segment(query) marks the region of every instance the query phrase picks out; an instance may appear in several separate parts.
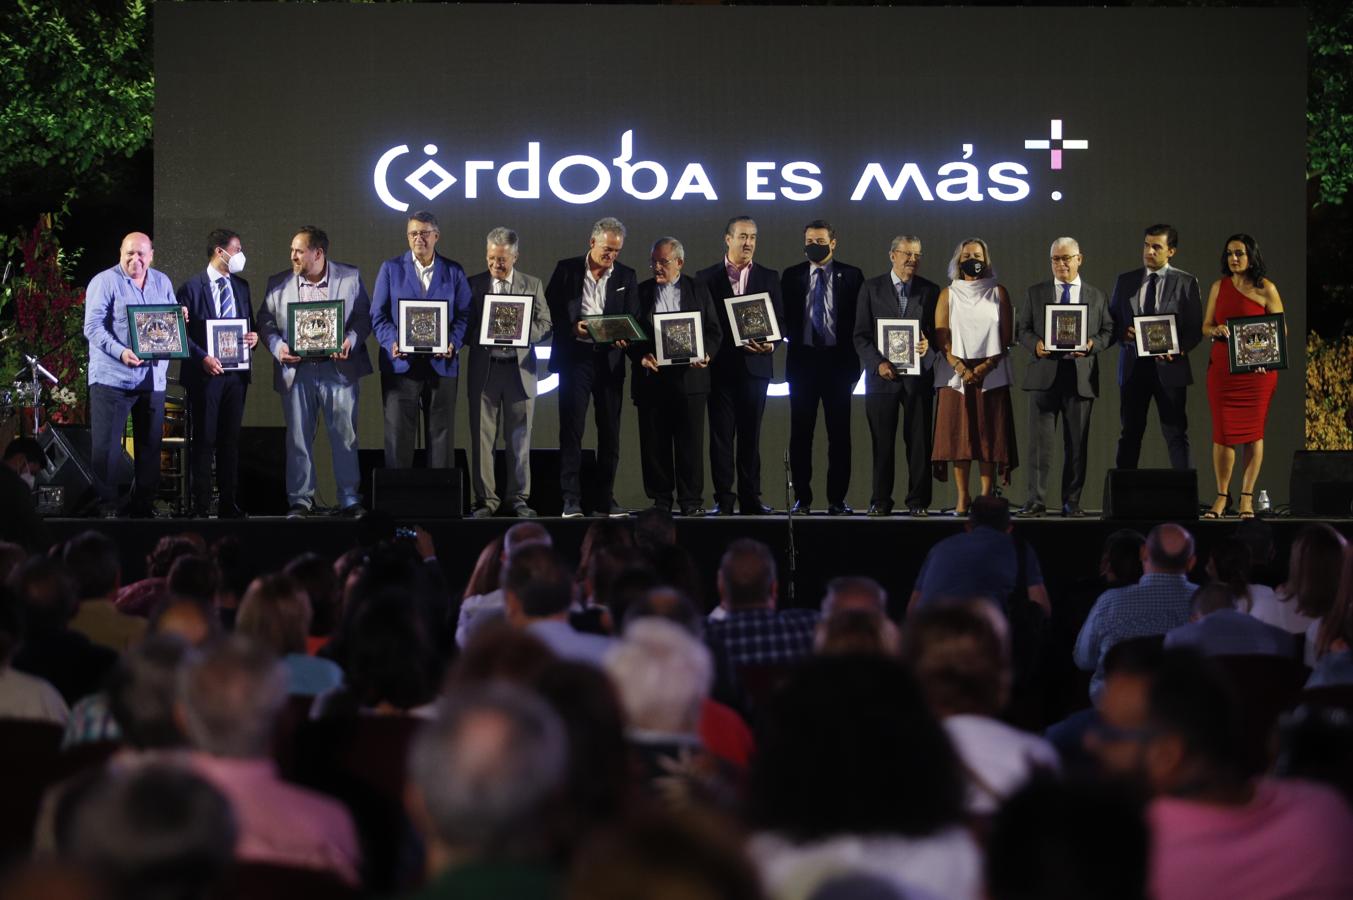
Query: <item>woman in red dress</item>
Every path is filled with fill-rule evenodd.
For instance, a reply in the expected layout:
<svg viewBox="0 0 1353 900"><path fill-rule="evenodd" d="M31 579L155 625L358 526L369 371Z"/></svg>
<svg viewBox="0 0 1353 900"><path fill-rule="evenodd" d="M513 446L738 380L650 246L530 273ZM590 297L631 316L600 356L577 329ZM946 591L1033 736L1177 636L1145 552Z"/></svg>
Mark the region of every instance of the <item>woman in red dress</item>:
<svg viewBox="0 0 1353 900"><path fill-rule="evenodd" d="M1210 286L1202 331L1213 339L1206 386L1212 413L1212 452L1218 496L1204 518L1220 518L1230 503L1230 484L1239 447L1242 461L1242 479L1238 512L1240 519L1254 518L1253 492L1263 459L1263 438L1269 404L1276 385L1277 372L1260 369L1249 373L1230 374L1228 351L1228 320L1235 317L1282 313L1283 304L1276 286L1268 278L1256 241L1248 234L1238 233L1227 239L1220 266L1223 277Z"/></svg>

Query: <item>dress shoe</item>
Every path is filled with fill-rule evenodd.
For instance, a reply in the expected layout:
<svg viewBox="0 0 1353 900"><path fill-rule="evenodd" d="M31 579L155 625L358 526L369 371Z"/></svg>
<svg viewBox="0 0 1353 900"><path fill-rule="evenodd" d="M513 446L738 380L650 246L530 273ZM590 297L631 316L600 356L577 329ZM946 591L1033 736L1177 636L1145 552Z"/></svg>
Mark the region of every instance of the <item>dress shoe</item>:
<svg viewBox="0 0 1353 900"><path fill-rule="evenodd" d="M846 502L840 501L829 505L827 512L828 516L854 515L854 510Z"/></svg>
<svg viewBox="0 0 1353 900"><path fill-rule="evenodd" d="M731 516L735 513L731 503L716 503L712 510L708 512L708 516Z"/></svg>
<svg viewBox="0 0 1353 900"><path fill-rule="evenodd" d="M630 511L626 508L621 506L616 502L613 499L605 515L610 518L624 518L630 516Z"/></svg>
<svg viewBox="0 0 1353 900"><path fill-rule="evenodd" d="M1075 518L1084 517L1085 513L1079 503L1064 503L1061 514L1065 517L1071 517Z"/></svg>
<svg viewBox="0 0 1353 900"><path fill-rule="evenodd" d="M690 507L685 507L681 509L680 515L684 517L697 517L704 516L708 513L703 507L695 506Z"/></svg>
<svg viewBox="0 0 1353 900"><path fill-rule="evenodd" d="M908 513L912 517L918 518L929 517L929 511L927 507L921 506L917 506L913 507L909 507Z"/></svg>
<svg viewBox="0 0 1353 900"><path fill-rule="evenodd" d="M741 515L773 515L775 512L774 508L763 503L759 499L747 502L742 502L741 507Z"/></svg>
<svg viewBox="0 0 1353 900"><path fill-rule="evenodd" d="M574 501L566 501L563 506L562 515L563 518L579 518L583 516L582 510L578 502Z"/></svg>
<svg viewBox="0 0 1353 900"><path fill-rule="evenodd" d="M533 519L538 517L538 513L532 508L525 504L521 504L514 507L514 513L517 518L528 519Z"/></svg>
<svg viewBox="0 0 1353 900"><path fill-rule="evenodd" d="M887 517L891 515L892 507L886 504L871 503L867 511L868 517Z"/></svg>
<svg viewBox="0 0 1353 900"><path fill-rule="evenodd" d="M312 511L309 506L302 504L294 504L289 507L286 517L289 519L299 519L309 517Z"/></svg>
<svg viewBox="0 0 1353 900"><path fill-rule="evenodd" d="M809 515L811 512L811 502L803 500L796 500L791 509L791 515Z"/></svg>
<svg viewBox="0 0 1353 900"><path fill-rule="evenodd" d="M483 519L493 517L496 511L486 504L476 504L471 511L471 517L475 519Z"/></svg>
<svg viewBox="0 0 1353 900"><path fill-rule="evenodd" d="M1046 516L1047 509L1045 504L1033 501L1029 501L1014 514L1020 518L1034 518Z"/></svg>
<svg viewBox="0 0 1353 900"><path fill-rule="evenodd" d="M366 510L360 502L343 507L337 514L343 518L356 519L360 518L366 514Z"/></svg>

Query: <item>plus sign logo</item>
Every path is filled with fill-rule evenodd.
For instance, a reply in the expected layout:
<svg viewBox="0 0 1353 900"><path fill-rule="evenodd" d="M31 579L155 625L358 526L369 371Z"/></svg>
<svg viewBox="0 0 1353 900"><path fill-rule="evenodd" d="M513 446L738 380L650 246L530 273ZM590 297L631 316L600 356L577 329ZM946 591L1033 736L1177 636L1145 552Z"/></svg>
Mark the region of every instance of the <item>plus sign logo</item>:
<svg viewBox="0 0 1353 900"><path fill-rule="evenodd" d="M1050 169L1057 171L1062 169L1064 150L1088 150L1089 142L1085 139L1069 139L1063 137L1063 119L1050 119L1049 137L1045 139L1026 139L1024 143L1025 149L1036 150L1048 150L1050 154ZM1050 195L1054 201L1061 201L1063 194L1059 191L1055 191Z"/></svg>

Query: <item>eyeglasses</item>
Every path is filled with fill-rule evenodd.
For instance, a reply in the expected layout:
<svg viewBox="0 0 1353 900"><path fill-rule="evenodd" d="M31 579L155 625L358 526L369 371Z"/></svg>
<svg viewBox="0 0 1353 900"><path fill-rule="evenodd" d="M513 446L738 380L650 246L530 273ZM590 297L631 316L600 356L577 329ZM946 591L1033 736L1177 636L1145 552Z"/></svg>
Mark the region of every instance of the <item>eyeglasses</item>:
<svg viewBox="0 0 1353 900"><path fill-rule="evenodd" d="M920 260L922 255L920 252L899 251L893 251L904 259L911 260Z"/></svg>
<svg viewBox="0 0 1353 900"><path fill-rule="evenodd" d="M1243 249L1237 250L1228 250L1230 249L1224 251L1224 256L1231 258L1238 259L1247 257L1247 251Z"/></svg>
<svg viewBox="0 0 1353 900"><path fill-rule="evenodd" d="M418 231L411 231L407 233L408 238L412 240L420 237L425 239L437 233L435 230L420 230Z"/></svg>
<svg viewBox="0 0 1353 900"><path fill-rule="evenodd" d="M667 268L675 265L680 261L676 259L652 259L651 264L652 268Z"/></svg>
<svg viewBox="0 0 1353 900"><path fill-rule="evenodd" d="M1074 260L1079 259L1079 254L1074 255L1051 256L1051 260L1053 263L1064 264L1068 264Z"/></svg>

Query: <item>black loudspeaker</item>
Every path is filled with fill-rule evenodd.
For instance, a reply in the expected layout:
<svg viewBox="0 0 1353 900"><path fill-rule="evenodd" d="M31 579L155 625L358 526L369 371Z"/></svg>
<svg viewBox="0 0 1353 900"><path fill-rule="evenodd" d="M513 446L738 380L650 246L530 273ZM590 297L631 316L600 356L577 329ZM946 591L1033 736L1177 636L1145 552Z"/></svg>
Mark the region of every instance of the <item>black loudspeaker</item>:
<svg viewBox="0 0 1353 900"><path fill-rule="evenodd" d="M280 426L246 426L241 428L239 452L239 470L237 476L237 501L245 512L254 516L279 516L287 514L288 506L285 484L285 428Z"/></svg>
<svg viewBox="0 0 1353 900"><path fill-rule="evenodd" d="M1155 520L1192 520L1198 517L1197 470L1155 469L1112 469L1107 472L1103 500L1103 518L1110 519Z"/></svg>
<svg viewBox="0 0 1353 900"><path fill-rule="evenodd" d="M371 498L373 510L391 515L398 519L420 521L461 518L463 514L462 501L462 470L458 468L448 469L393 469L377 468L372 473L372 489Z"/></svg>
<svg viewBox="0 0 1353 900"><path fill-rule="evenodd" d="M1290 479L1290 508L1293 516L1328 518L1353 516L1353 451L1297 451L1294 456Z"/></svg>
<svg viewBox="0 0 1353 900"><path fill-rule="evenodd" d="M97 501L92 465L91 436L88 426L52 426L38 433L38 440L48 457L48 466L37 476L37 488L60 488L60 502L44 509L45 514L68 516L82 515ZM120 488L131 484L133 477L133 461L123 449L112 475L113 480ZM54 493L40 491L40 496L55 497Z"/></svg>

